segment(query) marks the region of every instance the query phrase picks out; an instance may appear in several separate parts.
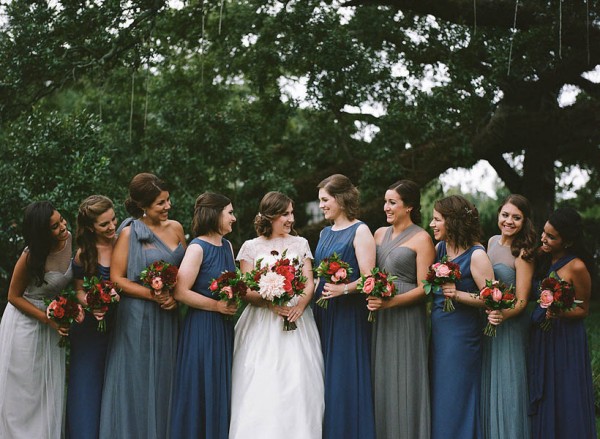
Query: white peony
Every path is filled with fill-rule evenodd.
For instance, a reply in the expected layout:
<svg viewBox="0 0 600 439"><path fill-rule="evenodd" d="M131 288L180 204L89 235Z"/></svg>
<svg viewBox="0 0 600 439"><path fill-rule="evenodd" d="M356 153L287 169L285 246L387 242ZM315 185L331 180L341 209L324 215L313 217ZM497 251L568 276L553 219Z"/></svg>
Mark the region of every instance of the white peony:
<svg viewBox="0 0 600 439"><path fill-rule="evenodd" d="M259 284L259 293L261 297L267 300L272 301L275 297L279 297L285 294L284 285L285 278L274 272L270 271L260 277Z"/></svg>

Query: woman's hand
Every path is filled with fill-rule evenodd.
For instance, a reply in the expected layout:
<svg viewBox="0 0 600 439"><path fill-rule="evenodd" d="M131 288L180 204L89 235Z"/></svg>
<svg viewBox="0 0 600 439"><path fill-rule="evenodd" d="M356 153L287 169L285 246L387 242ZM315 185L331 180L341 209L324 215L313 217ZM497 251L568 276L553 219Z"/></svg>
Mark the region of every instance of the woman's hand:
<svg viewBox="0 0 600 439"><path fill-rule="evenodd" d="M376 311L381 310L386 308L386 300L385 302L382 298L376 297L370 297L370 295L367 299L367 309L370 311Z"/></svg>
<svg viewBox="0 0 600 439"><path fill-rule="evenodd" d="M456 284L454 283L445 283L441 285L442 291L445 297L451 299L456 300L457 296Z"/></svg>
<svg viewBox="0 0 600 439"><path fill-rule="evenodd" d="M48 320L48 325L52 328L57 331L60 336L68 336L70 327L69 325L62 325L57 322L53 320Z"/></svg>
<svg viewBox="0 0 600 439"><path fill-rule="evenodd" d="M288 308L288 313L287 317L289 322L294 322L298 320L303 314L305 309L305 306L300 305L302 304L297 304L297 305L290 307L285 307Z"/></svg>
<svg viewBox="0 0 600 439"><path fill-rule="evenodd" d="M153 301L154 300L161 305L160 306L163 310L170 311L177 307L177 302L174 298L170 293L162 293L158 295L154 295L152 292L153 297Z"/></svg>
<svg viewBox="0 0 600 439"><path fill-rule="evenodd" d="M489 323L496 326L501 324L504 318L501 310L486 310L486 312L488 316L487 318Z"/></svg>
<svg viewBox="0 0 600 439"><path fill-rule="evenodd" d="M339 284L325 283L323 289L322 293L322 297L325 299L329 299L343 295L346 284Z"/></svg>
<svg viewBox="0 0 600 439"><path fill-rule="evenodd" d="M104 319L106 312L106 311L101 308L94 308L96 309L92 309L91 311L94 317L97 321L100 321Z"/></svg>
<svg viewBox="0 0 600 439"><path fill-rule="evenodd" d="M236 313L238 308L236 303L230 303L227 301L221 300L217 300L216 307L216 312L220 313L227 316L232 316Z"/></svg>

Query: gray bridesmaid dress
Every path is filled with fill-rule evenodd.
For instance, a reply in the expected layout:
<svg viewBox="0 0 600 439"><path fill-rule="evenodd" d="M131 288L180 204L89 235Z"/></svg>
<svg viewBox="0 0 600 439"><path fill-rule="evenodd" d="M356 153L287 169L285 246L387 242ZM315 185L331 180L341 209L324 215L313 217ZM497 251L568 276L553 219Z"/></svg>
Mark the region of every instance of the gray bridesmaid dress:
<svg viewBox="0 0 600 439"><path fill-rule="evenodd" d="M426 312L426 303L422 302L411 306L395 307L377 312L372 339L372 368L376 429L377 439L426 439L430 437L430 409ZM412 225L392 240L392 226L387 229L382 244L377 247L377 266L385 271L398 277L395 282L399 295L415 288L419 282L416 278L416 251L401 245L423 228L416 225Z"/></svg>

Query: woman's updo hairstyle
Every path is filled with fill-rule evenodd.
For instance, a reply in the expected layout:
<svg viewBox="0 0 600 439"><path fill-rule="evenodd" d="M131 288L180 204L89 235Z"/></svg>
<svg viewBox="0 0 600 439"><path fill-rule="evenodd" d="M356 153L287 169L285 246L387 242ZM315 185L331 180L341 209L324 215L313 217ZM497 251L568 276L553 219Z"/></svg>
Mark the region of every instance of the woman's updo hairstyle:
<svg viewBox="0 0 600 439"><path fill-rule="evenodd" d="M170 191L166 183L153 174L149 173L140 173L133 177L129 185L129 196L125 202L126 211L134 218L140 218L144 213L144 209L150 206L162 191Z"/></svg>
<svg viewBox="0 0 600 439"><path fill-rule="evenodd" d="M341 174L334 174L321 181L317 186L319 189L323 189L336 200L349 220L353 220L357 218L359 213L359 191L352 183L349 178Z"/></svg>
<svg viewBox="0 0 600 439"><path fill-rule="evenodd" d="M462 196L458 195L453 195L437 200L434 205L434 209L444 217L447 236L446 242L450 241L454 245L464 248L469 248L479 241L482 233L479 220L479 214L477 209L472 203Z"/></svg>
<svg viewBox="0 0 600 439"><path fill-rule="evenodd" d="M388 187L388 190L393 190L398 194L405 205L412 208L410 214L411 221L415 224L420 225L422 220L421 212L420 189L416 183L410 180L400 180Z"/></svg>
<svg viewBox="0 0 600 439"><path fill-rule="evenodd" d="M272 225L272 221L285 213L290 205L294 205L293 200L283 193L275 191L271 191L264 195L259 205L259 211L254 220L254 224L257 235L260 236L271 237L273 230ZM292 228L292 234L296 234L295 233Z"/></svg>

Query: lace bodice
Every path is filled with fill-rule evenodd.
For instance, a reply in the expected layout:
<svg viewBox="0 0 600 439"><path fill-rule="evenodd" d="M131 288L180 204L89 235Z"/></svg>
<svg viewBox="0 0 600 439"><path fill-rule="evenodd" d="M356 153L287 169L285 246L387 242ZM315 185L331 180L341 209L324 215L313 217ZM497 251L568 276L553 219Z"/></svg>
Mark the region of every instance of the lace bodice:
<svg viewBox="0 0 600 439"><path fill-rule="evenodd" d="M301 261L307 258L314 259L307 240L301 237L288 235L282 238L272 238L258 237L244 242L237 256L238 261L243 260L249 262L254 266L257 260L262 259L261 265L273 264L276 260L282 257L284 251L286 251L286 257L291 258L297 258Z"/></svg>

